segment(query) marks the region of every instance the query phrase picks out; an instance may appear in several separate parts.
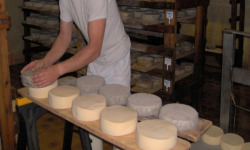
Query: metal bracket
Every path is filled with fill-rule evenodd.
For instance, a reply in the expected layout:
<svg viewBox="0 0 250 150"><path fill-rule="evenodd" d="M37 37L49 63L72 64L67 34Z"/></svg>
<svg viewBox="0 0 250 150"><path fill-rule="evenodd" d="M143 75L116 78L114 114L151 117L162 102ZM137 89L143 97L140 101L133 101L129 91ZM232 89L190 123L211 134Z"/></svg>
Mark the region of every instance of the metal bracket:
<svg viewBox="0 0 250 150"><path fill-rule="evenodd" d="M4 13L0 13L0 29L8 29L9 28L11 24L11 20L9 16L8 18L8 14L6 12Z"/></svg>

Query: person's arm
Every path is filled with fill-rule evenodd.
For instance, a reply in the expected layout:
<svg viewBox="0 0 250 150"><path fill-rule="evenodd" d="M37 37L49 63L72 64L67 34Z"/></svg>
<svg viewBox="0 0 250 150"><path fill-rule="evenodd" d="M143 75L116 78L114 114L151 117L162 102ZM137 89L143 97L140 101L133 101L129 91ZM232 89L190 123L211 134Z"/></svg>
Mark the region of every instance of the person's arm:
<svg viewBox="0 0 250 150"><path fill-rule="evenodd" d="M98 57L100 56L102 44L104 36L106 21L106 19L97 19L99 20L92 21L88 23L88 29L89 41L88 45L83 48L76 54L70 58L60 63L50 66L43 71L40 72L33 76L33 83L39 87L43 87L48 85L52 83L60 76L66 73L72 72L77 70L87 65ZM53 57L55 56L50 56Z"/></svg>

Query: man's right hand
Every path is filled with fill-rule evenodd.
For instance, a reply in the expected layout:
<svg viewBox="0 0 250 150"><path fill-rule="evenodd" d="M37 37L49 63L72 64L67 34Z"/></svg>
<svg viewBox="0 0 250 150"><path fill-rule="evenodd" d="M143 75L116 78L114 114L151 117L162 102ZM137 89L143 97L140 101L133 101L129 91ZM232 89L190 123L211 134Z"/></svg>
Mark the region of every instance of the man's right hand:
<svg viewBox="0 0 250 150"><path fill-rule="evenodd" d="M25 71L25 70L32 69L32 71L39 71L45 68L46 68L46 64L44 60L42 59L40 60L36 60L31 62L25 66L23 68L21 71L21 73Z"/></svg>

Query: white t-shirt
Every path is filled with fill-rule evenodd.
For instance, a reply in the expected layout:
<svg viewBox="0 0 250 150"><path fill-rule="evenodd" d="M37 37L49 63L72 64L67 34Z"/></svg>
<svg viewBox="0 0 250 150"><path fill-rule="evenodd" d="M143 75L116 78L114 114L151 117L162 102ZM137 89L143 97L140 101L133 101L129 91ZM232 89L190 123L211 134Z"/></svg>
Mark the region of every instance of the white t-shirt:
<svg viewBox="0 0 250 150"><path fill-rule="evenodd" d="M94 61L101 65L108 65L115 62L119 60L125 56L129 53L131 44L129 38L124 29L124 26L121 20L119 12L117 5L116 0L59 0L60 12L60 19L66 22L74 21L83 34L86 40L89 41L88 30L88 22L90 22L98 19L102 19L106 18L106 24L103 43L101 51L101 55Z"/></svg>

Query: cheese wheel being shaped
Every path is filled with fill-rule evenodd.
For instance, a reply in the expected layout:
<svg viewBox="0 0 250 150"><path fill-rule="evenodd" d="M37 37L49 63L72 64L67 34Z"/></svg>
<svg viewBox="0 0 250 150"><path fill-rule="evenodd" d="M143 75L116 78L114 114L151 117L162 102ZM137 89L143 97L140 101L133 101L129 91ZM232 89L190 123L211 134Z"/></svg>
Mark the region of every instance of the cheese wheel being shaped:
<svg viewBox="0 0 250 150"><path fill-rule="evenodd" d="M164 120L154 119L152 120L145 120L139 123L138 123L136 131L136 139L138 146L144 150L169 150L173 148L176 145L177 141L177 128L172 124Z"/></svg>
<svg viewBox="0 0 250 150"><path fill-rule="evenodd" d="M94 93L98 94L99 89L103 86L105 85L105 81L103 77L94 75L89 75L87 76L83 76L79 78L77 78L76 85L77 88L79 88L81 94L89 94Z"/></svg>
<svg viewBox="0 0 250 150"><path fill-rule="evenodd" d="M241 150L250 150L250 142L246 142L248 143L244 143L244 145L243 145Z"/></svg>
<svg viewBox="0 0 250 150"><path fill-rule="evenodd" d="M127 104L127 100L130 95L130 91L128 87L122 85L116 84L108 84L106 85L105 85L99 89L99 94L102 95L106 98L107 104L108 106L117 105L125 105Z"/></svg>
<svg viewBox="0 0 250 150"><path fill-rule="evenodd" d="M59 86L49 91L48 100L49 105L56 109L62 109L71 108L72 106L72 101L80 95L80 90L73 86L63 85L65 86Z"/></svg>
<svg viewBox="0 0 250 150"><path fill-rule="evenodd" d="M72 116L81 121L92 121L99 120L100 118L100 113L105 107L106 109L106 100L104 96L96 94L84 94L74 99L72 103Z"/></svg>
<svg viewBox="0 0 250 150"><path fill-rule="evenodd" d="M213 125L201 136L202 141L207 144L210 145L218 145L220 144L220 140L223 135L224 135L224 132L220 127Z"/></svg>
<svg viewBox="0 0 250 150"><path fill-rule="evenodd" d="M221 137L220 146L222 150L241 150L242 147L244 143L244 139L240 136L236 134L232 133L229 133L225 134Z"/></svg>
<svg viewBox="0 0 250 150"><path fill-rule="evenodd" d="M113 105L115 106L110 106L101 111L100 122L100 126L102 131L107 134L114 136L120 136L129 134L135 131L136 130L137 118L137 112L127 107L118 105Z"/></svg>
<svg viewBox="0 0 250 150"><path fill-rule="evenodd" d="M27 69L29 70L25 70L22 74L21 72L21 81L23 85L24 86L29 87L38 88L36 85L35 86L32 80L33 75L37 74L35 73L37 72L30 70L32 69Z"/></svg>
<svg viewBox="0 0 250 150"><path fill-rule="evenodd" d="M128 99L127 106L132 109L136 111L138 114L138 116L158 116L159 114L160 109L162 106L162 101L160 97L152 94L144 93L137 93L129 96Z"/></svg>
<svg viewBox="0 0 250 150"><path fill-rule="evenodd" d="M176 103L172 103L174 104L167 104L162 107L160 111L159 116L160 119L168 121L172 123L176 126L178 131L185 131L190 130L197 126L199 121L198 113L195 109L188 105Z"/></svg>
<svg viewBox="0 0 250 150"><path fill-rule="evenodd" d="M48 95L49 91L57 87L58 85L58 81L56 80L55 82L48 86L42 88L38 88L28 87L28 92L31 97L41 99L48 98Z"/></svg>

